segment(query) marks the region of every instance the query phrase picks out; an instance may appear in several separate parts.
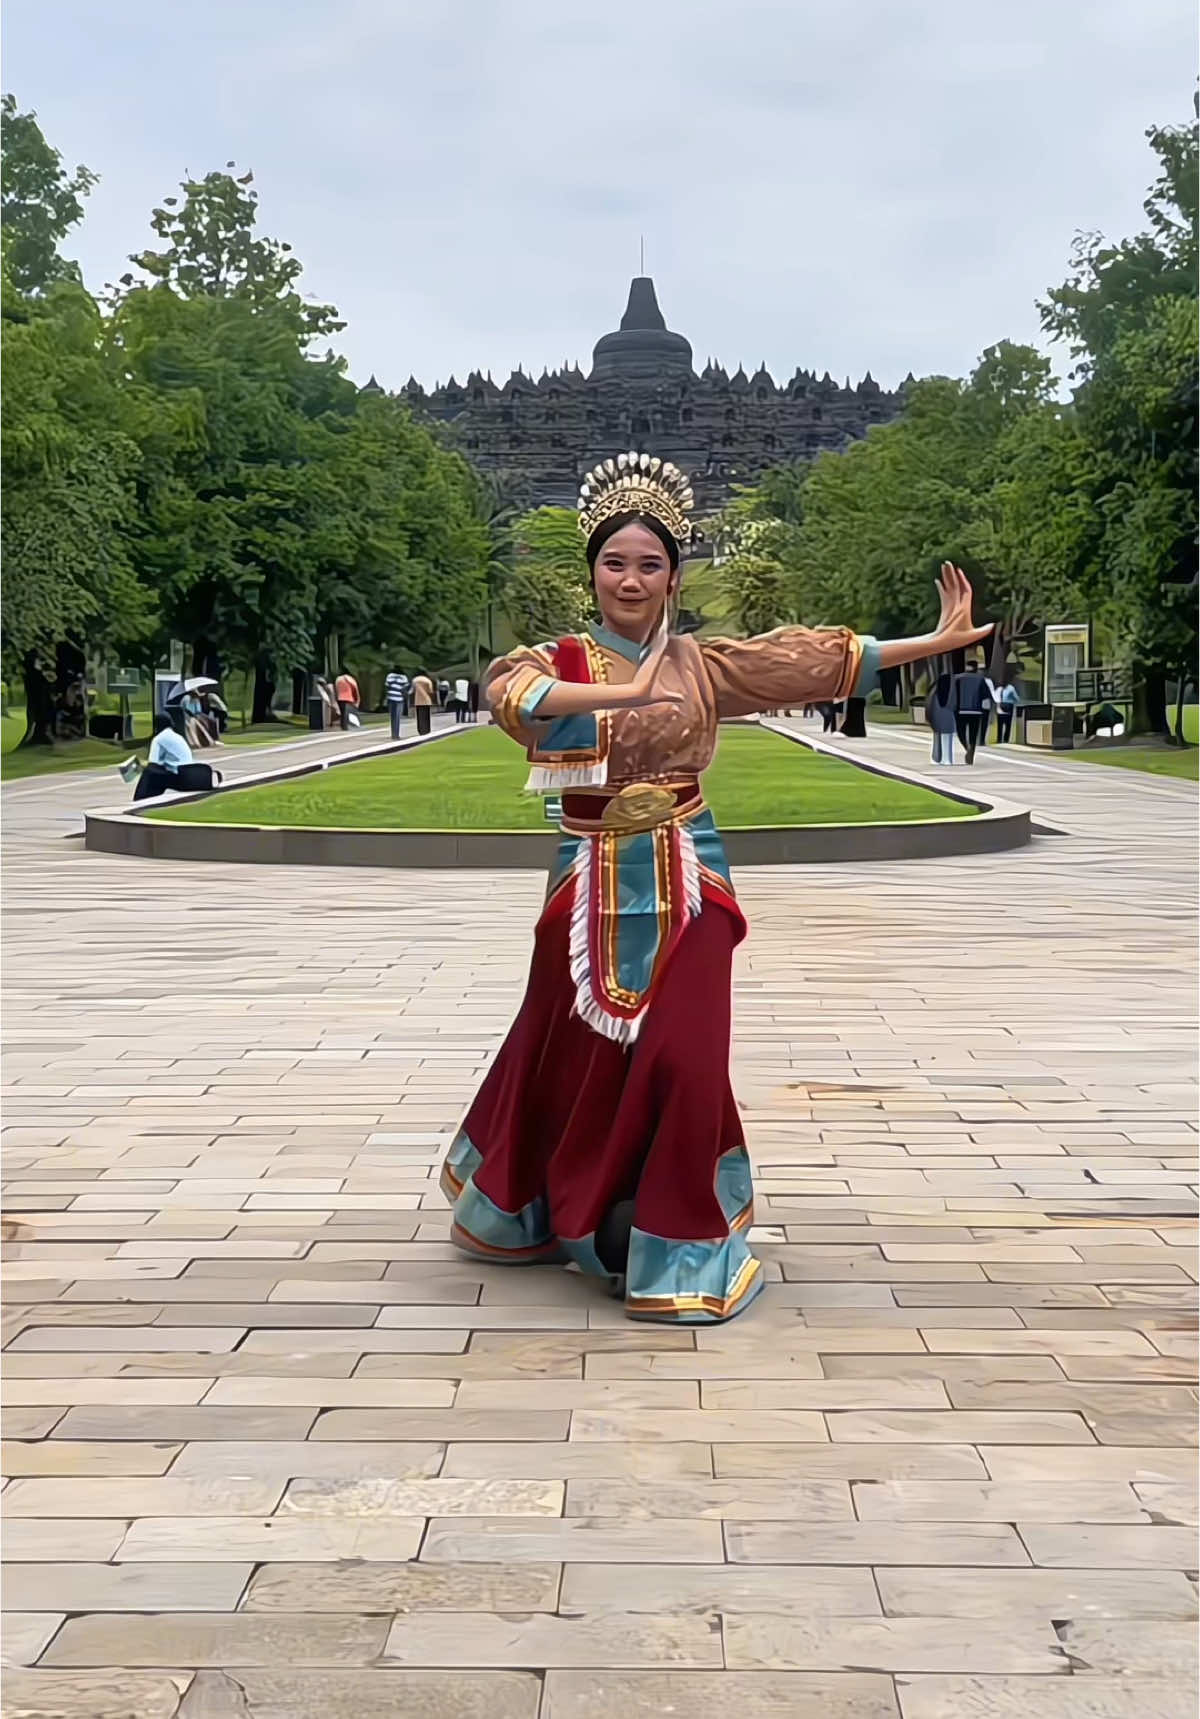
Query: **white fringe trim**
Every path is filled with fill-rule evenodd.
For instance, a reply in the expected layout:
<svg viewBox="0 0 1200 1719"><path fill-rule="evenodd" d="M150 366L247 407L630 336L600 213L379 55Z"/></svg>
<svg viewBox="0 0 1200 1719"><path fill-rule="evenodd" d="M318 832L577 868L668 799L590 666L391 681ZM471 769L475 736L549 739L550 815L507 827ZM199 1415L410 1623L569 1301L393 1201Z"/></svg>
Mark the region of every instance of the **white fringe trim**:
<svg viewBox="0 0 1200 1719"><path fill-rule="evenodd" d="M596 764L565 767L553 766L534 766L531 770L525 786L525 793L554 795L565 790L605 786L607 781L607 764L605 760Z"/></svg>
<svg viewBox="0 0 1200 1719"><path fill-rule="evenodd" d="M700 867L692 831L685 825L678 825L685 908L684 922L685 926L702 911L702 901Z"/></svg>

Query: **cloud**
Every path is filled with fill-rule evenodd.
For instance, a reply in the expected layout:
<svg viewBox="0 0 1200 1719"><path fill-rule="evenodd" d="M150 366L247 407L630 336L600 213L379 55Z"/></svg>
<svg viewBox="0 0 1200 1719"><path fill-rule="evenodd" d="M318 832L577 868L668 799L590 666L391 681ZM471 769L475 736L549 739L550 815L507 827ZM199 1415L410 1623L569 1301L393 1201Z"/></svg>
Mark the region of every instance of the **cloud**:
<svg viewBox="0 0 1200 1719"><path fill-rule="evenodd" d="M906 371L963 373L987 343L1038 337L1035 298L1064 275L1073 232L1095 228L1116 236L1137 229L1152 165L1143 130L1190 114L1193 18L1188 0L971 0L861 0L842 8L812 0L672 0L603 14L572 0L458 0L442 9L408 0L213 0L198 8L135 0L101 9L90 0L12 0L7 16L9 84L70 161L84 160L103 176L70 249L95 287L123 272L125 255L146 241L148 209L181 177L235 159L255 169L264 229L291 241L306 267L305 287L348 318L341 344L355 373L398 385L412 370L424 380L588 358L595 339L617 323L643 235L666 317L698 353L790 373L798 364L895 383Z"/></svg>

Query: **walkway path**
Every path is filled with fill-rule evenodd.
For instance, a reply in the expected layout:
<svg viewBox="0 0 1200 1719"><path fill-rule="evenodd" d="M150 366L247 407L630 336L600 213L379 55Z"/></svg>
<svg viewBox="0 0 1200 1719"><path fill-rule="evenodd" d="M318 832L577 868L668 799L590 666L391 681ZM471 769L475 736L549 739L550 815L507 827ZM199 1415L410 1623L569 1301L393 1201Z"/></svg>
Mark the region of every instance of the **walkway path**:
<svg viewBox="0 0 1200 1719"><path fill-rule="evenodd" d="M1194 1338L1194 788L1054 759L1044 765L985 756L975 776L1069 831L1012 854L869 867L751 870L738 880L753 930L738 964L735 1074L760 1178L759 1245L775 1282L741 1322L700 1333L630 1325L586 1283L540 1269L505 1274L454 1257L433 1176L439 1156L518 1000L542 883L537 877L185 866L93 856L62 834L96 786L60 777L6 788L7 1197L6 1650L5 1712L85 1719L594 1719L784 1715L810 1719L1189 1719L1194 1709ZM892 731L852 744L879 758L922 763L916 742Z"/></svg>

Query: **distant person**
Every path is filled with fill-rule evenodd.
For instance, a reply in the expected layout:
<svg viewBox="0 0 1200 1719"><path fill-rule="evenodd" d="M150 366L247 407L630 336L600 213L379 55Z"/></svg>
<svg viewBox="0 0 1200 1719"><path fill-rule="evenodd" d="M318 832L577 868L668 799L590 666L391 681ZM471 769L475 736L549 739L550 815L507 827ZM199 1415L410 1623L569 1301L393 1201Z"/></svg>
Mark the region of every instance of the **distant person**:
<svg viewBox="0 0 1200 1719"><path fill-rule="evenodd" d="M217 738L208 721L204 705L199 694L195 690L185 692L179 703L183 724L183 737L192 749L202 749L216 743Z"/></svg>
<svg viewBox="0 0 1200 1719"><path fill-rule="evenodd" d="M954 703L957 733L965 751L965 763L973 766L981 728L991 703L987 679L981 664L976 664L954 678Z"/></svg>
<svg viewBox="0 0 1200 1719"><path fill-rule="evenodd" d="M318 676L315 683L316 693L322 704L322 729L330 729L339 719L339 711L333 688L325 678Z"/></svg>
<svg viewBox="0 0 1200 1719"><path fill-rule="evenodd" d="M147 766L138 779L133 797L135 801L157 796L168 791L195 791L210 788L220 782L221 776L207 765L195 764L190 746L174 727L166 712L155 715L153 736L149 748Z"/></svg>
<svg viewBox="0 0 1200 1719"><path fill-rule="evenodd" d="M1020 702L1020 695L1014 683L1010 682L1000 689L997 695L997 725L996 740L998 744L1009 743L1011 736L1011 732L1014 716Z"/></svg>
<svg viewBox="0 0 1200 1719"><path fill-rule="evenodd" d="M478 715L480 690L478 680L472 677L468 685L468 705L469 719L470 723L476 723Z"/></svg>
<svg viewBox="0 0 1200 1719"><path fill-rule="evenodd" d="M953 746L956 730L956 719L954 707L954 681L950 673L942 673L926 695L925 710L927 721L932 731L932 761L934 765L944 764L949 766L953 764Z"/></svg>
<svg viewBox="0 0 1200 1719"><path fill-rule="evenodd" d="M837 726L837 719L841 709L840 705L827 701L820 704L818 708L822 718L824 734L835 733Z"/></svg>
<svg viewBox="0 0 1200 1719"><path fill-rule="evenodd" d="M997 708L998 694L996 687L984 664L980 664L980 671L983 675L985 686L985 698L982 713L979 742L980 746L987 746L988 730L992 712Z"/></svg>
<svg viewBox="0 0 1200 1719"><path fill-rule="evenodd" d="M421 672L414 679L412 685L413 704L419 735L428 735L431 730L432 709L437 695L433 681L426 673Z"/></svg>
<svg viewBox="0 0 1200 1719"><path fill-rule="evenodd" d="M229 709L217 691L210 689L201 694L202 719L206 723L213 738L214 744L223 744L222 735L228 723Z"/></svg>
<svg viewBox="0 0 1200 1719"><path fill-rule="evenodd" d="M385 699L387 704L392 738L397 740L400 736L401 719L407 714L407 706L409 687L409 678L404 672L395 669L387 675L385 683Z"/></svg>
<svg viewBox="0 0 1200 1719"><path fill-rule="evenodd" d="M445 678L438 680L437 687L437 699L440 709L445 710L449 702L451 690L449 682Z"/></svg>
<svg viewBox="0 0 1200 1719"><path fill-rule="evenodd" d="M469 683L466 677L456 679L454 686L453 700L456 724L460 725L466 723L468 715L469 701Z"/></svg>
<svg viewBox="0 0 1200 1719"><path fill-rule="evenodd" d="M351 716L357 716L360 699L359 684L347 668L336 677L335 690L341 729L347 730L360 724L351 721Z"/></svg>

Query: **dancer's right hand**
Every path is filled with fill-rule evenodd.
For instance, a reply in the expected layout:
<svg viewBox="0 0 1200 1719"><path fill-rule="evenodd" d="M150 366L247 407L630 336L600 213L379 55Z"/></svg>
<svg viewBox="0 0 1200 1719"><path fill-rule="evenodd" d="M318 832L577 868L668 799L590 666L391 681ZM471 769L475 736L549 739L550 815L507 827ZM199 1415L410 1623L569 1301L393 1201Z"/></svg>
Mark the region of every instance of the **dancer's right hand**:
<svg viewBox="0 0 1200 1719"><path fill-rule="evenodd" d="M640 707L657 703L680 704L684 702L685 694L681 686L668 684L661 678L669 640L669 636L654 646L639 667L633 679L619 689L625 696L622 702L628 707Z"/></svg>

